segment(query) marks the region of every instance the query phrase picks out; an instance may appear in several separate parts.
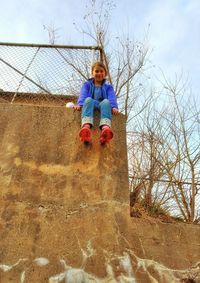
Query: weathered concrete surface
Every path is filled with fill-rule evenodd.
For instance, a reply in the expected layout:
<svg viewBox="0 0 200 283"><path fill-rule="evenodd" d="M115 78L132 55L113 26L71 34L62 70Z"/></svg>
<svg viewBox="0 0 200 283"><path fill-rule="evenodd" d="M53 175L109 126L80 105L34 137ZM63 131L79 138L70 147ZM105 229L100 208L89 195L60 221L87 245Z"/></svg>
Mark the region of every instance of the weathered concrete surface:
<svg viewBox="0 0 200 283"><path fill-rule="evenodd" d="M69 283L100 282L132 282L143 283L154 282L163 283L180 282L180 279L192 275L198 275L200 264L200 227L183 224L164 224L152 219L137 219L129 217L127 165L125 136L123 116L114 117L113 126L115 137L108 146L103 147L98 144L99 130L95 127L92 146L87 147L80 143L77 133L79 129L80 114L63 107L37 107L2 104L0 108L0 190L1 194L0 203L0 283L26 283L65 282Z"/></svg>
<svg viewBox="0 0 200 283"><path fill-rule="evenodd" d="M2 107L0 133L1 144L0 159L2 171L0 182L3 198L8 201L29 202L35 205L46 204L51 204L64 205L69 208L76 207L81 204L113 199L121 201L128 199L127 180L127 162L126 158L123 116L116 118L113 124L114 128L119 127L116 133L112 143L107 146L103 147L98 143L99 134L99 130L96 126L95 128L92 146L87 147L79 141L78 133L80 126L80 113L73 113L73 109L67 109L63 107L36 107L4 104L6 105L0 105Z"/></svg>

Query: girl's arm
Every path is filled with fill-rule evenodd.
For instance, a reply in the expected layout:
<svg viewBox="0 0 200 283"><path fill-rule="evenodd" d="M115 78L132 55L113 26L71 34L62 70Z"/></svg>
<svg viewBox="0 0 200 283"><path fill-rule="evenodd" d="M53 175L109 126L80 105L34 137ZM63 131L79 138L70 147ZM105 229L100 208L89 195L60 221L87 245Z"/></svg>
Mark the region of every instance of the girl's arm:
<svg viewBox="0 0 200 283"><path fill-rule="evenodd" d="M120 111L116 108L112 108L112 114L117 115L119 112Z"/></svg>
<svg viewBox="0 0 200 283"><path fill-rule="evenodd" d="M109 85L108 89L107 90L108 99L110 102L112 109L114 109L114 108L118 110L117 96L116 95L114 89L112 85ZM115 110L114 110L114 112L117 112ZM114 114L116 113L114 113L112 113Z"/></svg>
<svg viewBox="0 0 200 283"><path fill-rule="evenodd" d="M85 100L89 95L90 84L87 82L85 82L82 87L80 91L80 93L77 103L78 106L83 106L83 104Z"/></svg>
<svg viewBox="0 0 200 283"><path fill-rule="evenodd" d="M74 105L73 107L74 111L80 111L81 110L81 106L77 105Z"/></svg>

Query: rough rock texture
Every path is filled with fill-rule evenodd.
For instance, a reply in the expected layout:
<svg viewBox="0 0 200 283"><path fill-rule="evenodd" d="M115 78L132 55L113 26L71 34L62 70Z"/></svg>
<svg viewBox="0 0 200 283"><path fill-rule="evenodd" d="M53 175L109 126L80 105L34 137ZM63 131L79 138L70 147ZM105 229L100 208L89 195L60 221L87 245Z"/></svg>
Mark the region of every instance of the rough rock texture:
<svg viewBox="0 0 200 283"><path fill-rule="evenodd" d="M174 224L165 224L152 219L138 219L129 217L127 164L124 119L122 115L113 118L114 139L107 145L102 147L98 141L99 134L97 117L93 137L93 143L90 147L83 145L79 140L78 135L80 120L80 114L64 107L50 107L0 104L0 190L1 194L0 203L0 283L7 283L12 282L19 283L55 283L59 282L72 283L99 282L103 283L111 282L164 283L179 282L183 278L196 277L196 282L200 282L198 278L200 265L200 227L178 223Z"/></svg>

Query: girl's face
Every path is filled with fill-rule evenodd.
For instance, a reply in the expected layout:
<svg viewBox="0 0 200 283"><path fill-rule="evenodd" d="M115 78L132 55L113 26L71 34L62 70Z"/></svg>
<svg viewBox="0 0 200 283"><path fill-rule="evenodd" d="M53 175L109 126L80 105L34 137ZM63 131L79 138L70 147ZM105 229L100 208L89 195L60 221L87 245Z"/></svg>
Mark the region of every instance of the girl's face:
<svg viewBox="0 0 200 283"><path fill-rule="evenodd" d="M94 76L95 83L103 83L101 82L105 79L106 75L106 72L104 68L97 66L98 67L94 67L92 74L93 78Z"/></svg>

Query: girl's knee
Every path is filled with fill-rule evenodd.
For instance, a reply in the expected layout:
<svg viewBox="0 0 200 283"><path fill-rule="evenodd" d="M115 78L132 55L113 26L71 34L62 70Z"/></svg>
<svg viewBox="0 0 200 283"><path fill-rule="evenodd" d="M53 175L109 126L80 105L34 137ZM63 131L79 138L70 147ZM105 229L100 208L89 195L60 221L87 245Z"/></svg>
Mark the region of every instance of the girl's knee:
<svg viewBox="0 0 200 283"><path fill-rule="evenodd" d="M105 100L101 101L100 105L106 105L110 106L110 103L108 99L103 99Z"/></svg>
<svg viewBox="0 0 200 283"><path fill-rule="evenodd" d="M92 102L94 100L90 97L87 97L84 102L84 104L88 104Z"/></svg>

